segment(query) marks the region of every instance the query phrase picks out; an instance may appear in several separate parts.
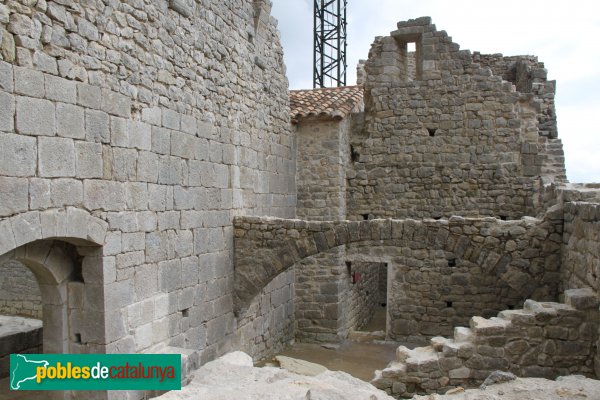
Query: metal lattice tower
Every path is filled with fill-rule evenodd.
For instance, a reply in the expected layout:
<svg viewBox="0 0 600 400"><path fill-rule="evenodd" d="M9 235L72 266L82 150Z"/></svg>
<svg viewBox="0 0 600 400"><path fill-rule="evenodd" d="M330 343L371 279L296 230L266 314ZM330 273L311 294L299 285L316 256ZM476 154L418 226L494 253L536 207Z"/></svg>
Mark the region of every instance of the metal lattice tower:
<svg viewBox="0 0 600 400"><path fill-rule="evenodd" d="M314 0L314 53L313 88L322 87L345 86L346 82L346 73L347 21L346 16L347 0Z"/></svg>

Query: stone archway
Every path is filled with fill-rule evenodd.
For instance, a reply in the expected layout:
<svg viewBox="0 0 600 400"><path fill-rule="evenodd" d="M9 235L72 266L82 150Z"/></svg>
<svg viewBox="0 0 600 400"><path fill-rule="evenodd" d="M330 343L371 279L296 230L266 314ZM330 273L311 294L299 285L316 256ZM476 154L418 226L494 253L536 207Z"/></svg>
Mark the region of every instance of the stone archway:
<svg viewBox="0 0 600 400"><path fill-rule="evenodd" d="M276 276L304 258L341 246L364 242L372 256L384 255L384 247L406 248L412 251L422 251L426 249L437 249L448 253L447 258L448 265L462 259L476 265L487 274L503 281L525 298L532 297L547 300L556 297L557 288L544 279L546 273L554 271L560 244L550 238L553 231L552 221L532 218L512 221L503 221L492 218L473 218L453 217L447 220L394 220L340 221L326 222L293 220L265 217L235 217L234 222L234 270L235 308L238 314L244 310L252 299Z"/></svg>
<svg viewBox="0 0 600 400"><path fill-rule="evenodd" d="M43 318L43 351L49 353L80 353L105 352L103 269L102 247L106 235L107 223L80 209L69 208L65 210L36 211L20 214L0 221L0 263L12 260L22 263L33 272L38 282L42 298Z"/></svg>

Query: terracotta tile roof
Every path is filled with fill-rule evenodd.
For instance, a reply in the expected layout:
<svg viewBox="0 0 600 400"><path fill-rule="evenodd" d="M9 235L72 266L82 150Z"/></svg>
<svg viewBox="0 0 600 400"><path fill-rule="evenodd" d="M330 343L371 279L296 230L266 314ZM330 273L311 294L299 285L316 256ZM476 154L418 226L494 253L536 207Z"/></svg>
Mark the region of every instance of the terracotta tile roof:
<svg viewBox="0 0 600 400"><path fill-rule="evenodd" d="M341 119L350 114L357 105L362 107L363 103L363 86L344 86L346 87L323 88L304 90L294 90L290 91L291 118L293 123L297 123L300 119L310 117L323 117L328 118Z"/></svg>

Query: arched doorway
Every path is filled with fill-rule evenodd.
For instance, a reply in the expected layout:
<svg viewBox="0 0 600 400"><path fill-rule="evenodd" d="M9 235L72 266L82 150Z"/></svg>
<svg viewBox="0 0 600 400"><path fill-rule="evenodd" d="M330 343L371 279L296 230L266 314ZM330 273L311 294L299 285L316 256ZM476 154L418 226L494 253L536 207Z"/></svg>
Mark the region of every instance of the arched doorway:
<svg viewBox="0 0 600 400"><path fill-rule="evenodd" d="M0 238L5 240L0 241L0 265L24 266L32 272L39 287L43 328L41 351L45 353L102 353L106 352L105 307L104 287L105 281L105 258L102 253L107 224L84 211L75 209L23 213L0 222ZM68 399L78 397L69 392L46 392L39 398L51 398ZM11 392L8 398L24 393L27 398L35 398L33 392ZM106 398L106 393L96 392L87 398ZM6 341L2 347L6 347Z"/></svg>

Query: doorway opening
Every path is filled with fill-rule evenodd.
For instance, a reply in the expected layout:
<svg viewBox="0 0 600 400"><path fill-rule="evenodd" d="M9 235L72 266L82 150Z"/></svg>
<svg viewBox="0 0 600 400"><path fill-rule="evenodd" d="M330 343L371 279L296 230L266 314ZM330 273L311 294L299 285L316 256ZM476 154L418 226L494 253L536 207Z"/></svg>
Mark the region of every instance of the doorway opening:
<svg viewBox="0 0 600 400"><path fill-rule="evenodd" d="M380 262L352 262L350 269L350 303L353 310L354 330L364 332L380 332L384 338L387 331L387 300L388 292L387 290L388 264Z"/></svg>

